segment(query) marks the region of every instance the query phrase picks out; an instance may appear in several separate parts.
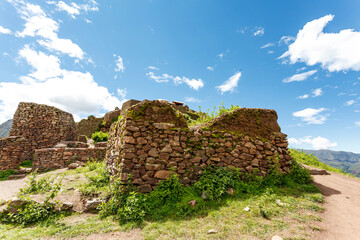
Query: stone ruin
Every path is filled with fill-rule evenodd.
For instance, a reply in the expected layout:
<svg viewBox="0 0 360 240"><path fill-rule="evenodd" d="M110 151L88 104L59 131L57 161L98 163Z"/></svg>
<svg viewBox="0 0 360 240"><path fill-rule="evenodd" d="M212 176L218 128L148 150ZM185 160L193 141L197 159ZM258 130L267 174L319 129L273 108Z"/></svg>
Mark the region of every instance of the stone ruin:
<svg viewBox="0 0 360 240"><path fill-rule="evenodd" d="M288 144L286 139L287 135L281 133L277 120L277 115L274 110L241 108L225 114L202 126L189 127L186 118L174 108L178 104L171 104L166 101L151 101L145 100L129 108L124 117L111 126L106 155L106 163L111 173L119 177L124 184L128 183L130 174L132 183L136 186L140 192L151 192L160 181L167 178L172 174L177 174L183 184L194 183L202 173L204 167L211 166L239 168L241 172L265 176L274 163L281 171L286 173L290 171L291 159L287 148Z"/></svg>
<svg viewBox="0 0 360 240"><path fill-rule="evenodd" d="M54 107L32 103L20 103L14 117L14 121L9 137L0 139L0 171L17 168L22 160L33 160L33 168L42 170L67 167L71 163L84 163L90 159L105 160L111 174L119 177L125 185L130 179L140 192L150 192L159 182L176 173L183 184L190 184L195 182L206 166L237 168L242 172L260 175L265 177L272 166L276 164L281 172L289 173L291 165L291 158L288 150L287 135L283 134L277 122L277 115L274 110L241 108L224 114L203 125L189 127L187 118L196 116L193 111L179 102L169 102L165 100L141 101L131 100L123 104L122 109L116 109L103 117L102 127L120 115L123 117L111 124L108 142L94 144L83 136L83 141L74 141L79 138L77 127L71 114L65 112ZM83 125L87 132L95 131L95 124L91 123L88 127L84 121Z"/></svg>

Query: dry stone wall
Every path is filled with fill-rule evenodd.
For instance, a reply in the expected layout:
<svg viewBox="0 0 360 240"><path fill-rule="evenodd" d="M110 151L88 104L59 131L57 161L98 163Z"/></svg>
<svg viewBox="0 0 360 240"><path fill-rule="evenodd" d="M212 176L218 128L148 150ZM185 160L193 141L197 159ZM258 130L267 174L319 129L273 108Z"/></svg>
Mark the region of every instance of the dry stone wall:
<svg viewBox="0 0 360 240"><path fill-rule="evenodd" d="M289 172L291 166L290 162L291 158L287 146L286 135L281 133L277 121L277 114L274 110L247 109L247 111L239 110L239 112L227 114L229 118L244 119L244 114L256 115L257 119L247 119L251 122L228 121L228 131L215 129L216 119L208 126L189 129L185 118L180 114L166 101L150 101L146 100L130 108L124 118L112 125L106 155L106 161L111 173L120 177L123 182L127 183L130 173L132 177L132 183L137 186L140 192L149 192L156 187L157 183L174 173L178 175L183 184L189 184L195 182L206 166L213 166L239 168L241 171L265 176L273 163L277 165L282 172ZM246 136L240 132L239 126L233 126L234 122L249 130L253 127L255 131L248 131L252 136ZM225 121L221 116L218 120Z"/></svg>
<svg viewBox="0 0 360 240"><path fill-rule="evenodd" d="M43 170L62 168L66 167L70 164L74 162L78 162L85 163L89 160L104 160L106 153L106 147L90 147L86 144L73 142L70 142L63 146L55 148L48 148L35 150L35 154L33 164L33 169L37 168L42 171Z"/></svg>
<svg viewBox="0 0 360 240"><path fill-rule="evenodd" d="M76 125L71 114L54 107L41 104L29 103L20 102L14 115L12 128L10 131L9 136L21 136L28 140L29 145L26 147L26 151L34 152L37 149L53 147L57 143L61 141L72 141L76 139Z"/></svg>
<svg viewBox="0 0 360 240"><path fill-rule="evenodd" d="M14 137L10 137L2 138L0 140L0 171L1 171L9 169L14 169L18 166L19 166L21 161L28 160L32 158L32 156L31 152L27 151L26 150L26 146L27 147L29 143L28 142L25 138L18 136L12 136Z"/></svg>

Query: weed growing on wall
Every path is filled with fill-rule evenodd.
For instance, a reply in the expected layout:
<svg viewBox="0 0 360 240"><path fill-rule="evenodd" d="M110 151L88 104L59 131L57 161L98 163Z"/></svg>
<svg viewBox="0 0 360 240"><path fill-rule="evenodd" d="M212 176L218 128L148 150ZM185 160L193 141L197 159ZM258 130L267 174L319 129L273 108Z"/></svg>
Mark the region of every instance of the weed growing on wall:
<svg viewBox="0 0 360 240"><path fill-rule="evenodd" d="M203 124L209 122L215 118L225 113L233 111L240 108L240 106L236 105L232 105L228 108L225 108L223 104L225 103L223 101L218 107L214 106L212 110L209 109L205 112L202 111L200 107L199 106L199 110L198 114L199 118L196 120L191 120L189 124L189 126L197 125L199 124Z"/></svg>

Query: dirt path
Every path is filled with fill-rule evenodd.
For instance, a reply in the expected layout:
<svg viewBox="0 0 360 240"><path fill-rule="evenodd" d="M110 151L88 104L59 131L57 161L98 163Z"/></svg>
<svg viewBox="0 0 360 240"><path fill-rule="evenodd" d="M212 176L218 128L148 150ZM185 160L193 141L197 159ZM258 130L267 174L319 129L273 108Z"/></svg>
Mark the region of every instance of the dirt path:
<svg viewBox="0 0 360 240"><path fill-rule="evenodd" d="M26 183L26 178L22 178L24 179L10 180L4 181L0 181L0 200L8 200L12 198L13 197L15 197L18 192L20 188L24 187ZM66 169L60 169L46 173L41 174L38 176L43 176L49 174L53 174L60 173L64 171L66 171Z"/></svg>
<svg viewBox="0 0 360 240"><path fill-rule="evenodd" d="M318 233L315 239L322 240L337 240L341 239L352 240L360 240L360 180L338 174L332 173L329 175L313 175L315 184L317 185L325 197L325 211L322 216L323 220L321 228L325 230Z"/></svg>

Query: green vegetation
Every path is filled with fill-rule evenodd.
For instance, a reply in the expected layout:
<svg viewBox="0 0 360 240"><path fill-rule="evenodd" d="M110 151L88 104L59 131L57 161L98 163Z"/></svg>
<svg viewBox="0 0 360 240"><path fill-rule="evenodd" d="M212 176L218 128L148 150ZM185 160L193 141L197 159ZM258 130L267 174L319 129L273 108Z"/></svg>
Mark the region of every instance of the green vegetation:
<svg viewBox="0 0 360 240"><path fill-rule="evenodd" d="M108 132L105 133L101 131L96 131L96 132L92 134L91 139L93 139L95 143L98 142L103 142L108 141Z"/></svg>
<svg viewBox="0 0 360 240"><path fill-rule="evenodd" d="M19 192L19 196L22 196L28 194L33 194L46 193L51 191L55 189L60 189L61 185L62 184L61 179L55 182L55 177L53 177L45 176L38 179L37 178L38 174L36 169L34 172L30 173L28 178L26 181L26 185L24 188L20 188Z"/></svg>
<svg viewBox="0 0 360 240"><path fill-rule="evenodd" d="M294 158L300 163L311 166L316 167L327 170L332 172L339 173L345 175L349 175L349 174L340 169L332 167L326 164L319 161L317 157L312 154L307 154L307 153L303 151L299 151L294 149L290 149L290 151L292 158Z"/></svg>
<svg viewBox="0 0 360 240"><path fill-rule="evenodd" d="M6 224L0 224L0 238L9 239L36 239L53 237L64 239L73 237L84 238L88 235L96 233L106 234L108 232L121 231L140 226L144 239L267 239L276 234L295 239L311 239L311 229L319 229L317 223L322 219L317 215L324 209L320 206L324 199L315 186L310 183L311 178L307 171L298 164L294 156L292 171L286 175L279 172L275 165L266 178L242 173L236 169L218 168L206 168L197 182L190 186L182 185L176 175L172 175L169 179L162 181L155 190L148 194L141 194L130 184L124 189L119 178L110 183L110 177L103 162L90 161L84 167L59 174L65 178L72 174L85 174L88 182L80 187L82 193L87 196L102 196L108 201L99 207L99 216L74 214L70 216L56 213L45 205L35 205L27 207L18 218L22 220L12 222L8 219ZM212 234L206 233L211 229L215 229L218 233ZM13 225L27 226L31 224L31 228L19 227ZM244 211L245 207L249 207L250 211ZM188 203L195 200L194 206ZM42 214L36 215L39 210Z"/></svg>
<svg viewBox="0 0 360 240"><path fill-rule="evenodd" d="M109 184L110 180L110 174L106 166L104 161L100 162L96 161L88 161L85 167L89 171L84 173L84 174L88 180L88 182L83 184L79 186L79 189L82 195L90 197L99 196L102 192L106 190Z"/></svg>
<svg viewBox="0 0 360 240"><path fill-rule="evenodd" d="M0 171L0 181L8 180L9 176L10 176L16 173L15 172L15 171L11 169L7 169L9 170Z"/></svg>
<svg viewBox="0 0 360 240"><path fill-rule="evenodd" d="M33 163L33 161L31 160L25 160L27 161L22 161L20 164L21 167L30 168L32 167Z"/></svg>
<svg viewBox="0 0 360 240"><path fill-rule="evenodd" d="M206 112L202 112L200 106L198 112L199 118L195 120L190 120L189 125L190 126L201 124L203 124L209 122L215 118L225 113L233 111L240 108L240 106L236 105L237 106L232 105L228 108L225 108L223 104L225 103L223 101L218 107L214 106L212 110L208 109Z"/></svg>

